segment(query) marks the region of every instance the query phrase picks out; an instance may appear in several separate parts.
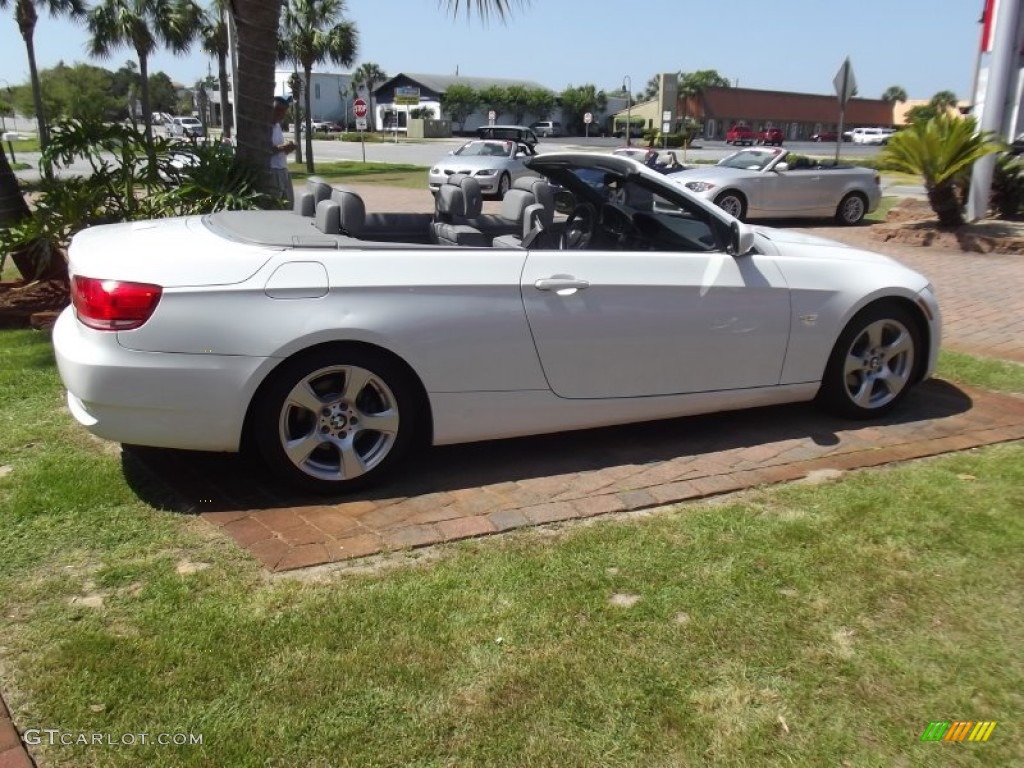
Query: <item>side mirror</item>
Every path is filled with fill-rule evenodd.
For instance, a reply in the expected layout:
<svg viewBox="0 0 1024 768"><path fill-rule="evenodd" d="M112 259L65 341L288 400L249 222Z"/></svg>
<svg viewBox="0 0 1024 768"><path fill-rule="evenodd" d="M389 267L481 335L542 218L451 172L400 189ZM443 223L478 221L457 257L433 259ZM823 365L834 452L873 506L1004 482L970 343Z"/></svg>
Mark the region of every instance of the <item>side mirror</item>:
<svg viewBox="0 0 1024 768"><path fill-rule="evenodd" d="M726 252L735 257L746 255L753 248L754 240L754 233L748 226L735 220L730 226L730 241Z"/></svg>
<svg viewBox="0 0 1024 768"><path fill-rule="evenodd" d="M774 168L775 171L785 171L789 170L789 164L785 162L779 162Z"/></svg>

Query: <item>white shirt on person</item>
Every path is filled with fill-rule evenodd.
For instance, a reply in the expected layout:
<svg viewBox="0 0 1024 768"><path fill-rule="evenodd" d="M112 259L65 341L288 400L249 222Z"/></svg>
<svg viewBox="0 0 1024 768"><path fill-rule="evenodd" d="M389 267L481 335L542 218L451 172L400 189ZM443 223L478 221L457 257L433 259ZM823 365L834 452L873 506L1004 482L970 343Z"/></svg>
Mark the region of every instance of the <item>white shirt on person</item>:
<svg viewBox="0 0 1024 768"><path fill-rule="evenodd" d="M280 123L273 123L271 142L274 149L270 162L270 169L287 170L287 153L277 151L276 148L284 143L283 132Z"/></svg>

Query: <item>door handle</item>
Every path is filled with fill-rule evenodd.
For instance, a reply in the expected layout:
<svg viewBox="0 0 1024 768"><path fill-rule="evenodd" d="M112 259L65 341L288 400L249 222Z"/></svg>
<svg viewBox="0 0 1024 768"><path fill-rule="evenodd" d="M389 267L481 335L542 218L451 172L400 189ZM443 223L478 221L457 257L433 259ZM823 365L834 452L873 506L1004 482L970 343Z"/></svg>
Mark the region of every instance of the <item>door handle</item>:
<svg viewBox="0 0 1024 768"><path fill-rule="evenodd" d="M555 276L553 277L538 279L534 284L536 289L544 291L554 291L559 292L567 290L580 290L588 288L590 284L585 280L569 277Z"/></svg>

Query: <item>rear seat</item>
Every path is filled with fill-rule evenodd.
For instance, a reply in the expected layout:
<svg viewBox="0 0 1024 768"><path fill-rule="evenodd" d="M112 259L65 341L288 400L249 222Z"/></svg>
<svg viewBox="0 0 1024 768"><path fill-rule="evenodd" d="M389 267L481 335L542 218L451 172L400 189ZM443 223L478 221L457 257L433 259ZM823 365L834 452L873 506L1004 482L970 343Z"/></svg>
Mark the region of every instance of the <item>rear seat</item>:
<svg viewBox="0 0 1024 768"><path fill-rule="evenodd" d="M471 177L457 174L450 177L438 190L436 198L436 214L432 229L432 242L441 245L453 245L477 247L489 247L492 238L471 225L460 222L479 217L482 209L482 195L478 182Z"/></svg>
<svg viewBox="0 0 1024 768"><path fill-rule="evenodd" d="M319 177L314 176L307 179L305 189L296 197L292 212L302 216L314 217L318 203L331 197L332 189L331 185Z"/></svg>

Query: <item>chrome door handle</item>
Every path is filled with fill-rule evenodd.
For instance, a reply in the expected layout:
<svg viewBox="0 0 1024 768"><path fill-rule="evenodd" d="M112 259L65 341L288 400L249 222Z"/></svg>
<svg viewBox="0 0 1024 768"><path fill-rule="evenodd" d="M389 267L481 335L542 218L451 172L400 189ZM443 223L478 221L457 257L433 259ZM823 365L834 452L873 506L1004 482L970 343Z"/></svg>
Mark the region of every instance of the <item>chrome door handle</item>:
<svg viewBox="0 0 1024 768"><path fill-rule="evenodd" d="M544 291L560 291L570 289L586 289L590 285L588 281L569 277L549 277L551 278L538 279L534 284L536 289Z"/></svg>

